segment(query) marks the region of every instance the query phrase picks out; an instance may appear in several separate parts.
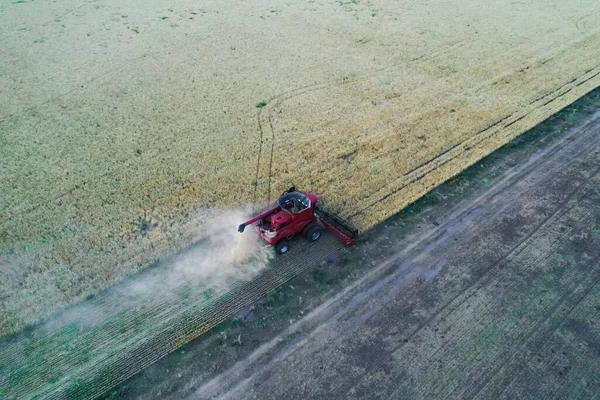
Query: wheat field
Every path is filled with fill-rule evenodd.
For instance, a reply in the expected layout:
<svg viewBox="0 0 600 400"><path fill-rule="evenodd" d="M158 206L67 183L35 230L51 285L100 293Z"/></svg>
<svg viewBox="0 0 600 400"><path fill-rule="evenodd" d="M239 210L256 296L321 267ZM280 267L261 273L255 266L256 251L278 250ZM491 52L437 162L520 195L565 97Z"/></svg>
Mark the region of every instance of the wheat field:
<svg viewBox="0 0 600 400"><path fill-rule="evenodd" d="M532 0L527 2L442 0L397 2L392 0L250 1L134 0L126 3L114 0L52 2L45 0L0 3L0 218L0 336L17 331L152 264L159 256L179 250L211 231L210 216L228 209L263 205L291 184L318 193L329 206L365 230L600 85L600 3L587 0Z"/></svg>

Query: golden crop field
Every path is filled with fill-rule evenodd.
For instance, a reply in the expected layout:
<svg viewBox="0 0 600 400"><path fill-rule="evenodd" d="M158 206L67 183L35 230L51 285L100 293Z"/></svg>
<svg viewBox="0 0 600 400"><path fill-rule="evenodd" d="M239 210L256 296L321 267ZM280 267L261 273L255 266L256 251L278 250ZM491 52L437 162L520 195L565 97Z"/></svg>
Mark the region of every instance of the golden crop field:
<svg viewBox="0 0 600 400"><path fill-rule="evenodd" d="M292 184L320 195L326 203L363 229L379 222L600 84L600 3L587 0L531 0L526 2L441 0L396 2L391 0L249 1L132 0L60 1L7 1L0 4L0 205L0 335L12 332L150 265L158 256L178 250L214 229L229 229L211 224L213 214L252 204L259 207Z"/></svg>

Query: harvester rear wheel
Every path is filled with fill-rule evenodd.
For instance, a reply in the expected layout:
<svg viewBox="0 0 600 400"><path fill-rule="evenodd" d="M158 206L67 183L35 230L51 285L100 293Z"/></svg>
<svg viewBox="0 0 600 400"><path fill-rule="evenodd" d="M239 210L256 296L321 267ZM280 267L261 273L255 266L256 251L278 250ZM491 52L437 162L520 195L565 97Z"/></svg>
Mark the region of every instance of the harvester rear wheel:
<svg viewBox="0 0 600 400"><path fill-rule="evenodd" d="M303 237L307 239L309 238L308 233L309 230L313 227L317 225L315 222L310 222L312 223L308 223L303 229L301 234L302 236Z"/></svg>
<svg viewBox="0 0 600 400"><path fill-rule="evenodd" d="M321 237L323 230L320 225L314 224L310 224L313 225L309 227L306 232L305 237L307 240L313 242L317 240Z"/></svg>
<svg viewBox="0 0 600 400"><path fill-rule="evenodd" d="M278 255L279 254L284 254L288 252L289 248L289 244L287 240L281 240L276 244L275 249Z"/></svg>

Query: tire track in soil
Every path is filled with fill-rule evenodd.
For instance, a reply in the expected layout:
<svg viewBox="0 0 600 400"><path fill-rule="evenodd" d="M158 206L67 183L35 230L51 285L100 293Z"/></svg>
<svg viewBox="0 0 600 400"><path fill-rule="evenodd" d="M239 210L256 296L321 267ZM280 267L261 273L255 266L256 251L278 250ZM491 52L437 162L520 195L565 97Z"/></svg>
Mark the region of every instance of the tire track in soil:
<svg viewBox="0 0 600 400"><path fill-rule="evenodd" d="M269 157L269 166L266 175L267 185L266 196L267 202L270 201L270 189L272 177L272 162L274 149L275 131L273 128L270 108L279 107L282 103L304 94L333 87L341 86L361 81L373 77L382 72L393 68L399 65L428 60L447 53L457 48L469 44L465 41L457 41L445 46L443 46L430 52L406 61L398 61L384 67L373 70L357 76L351 79L344 79L332 80L321 83L302 86L294 89L277 94L268 99L266 107L261 107L258 112L259 144L256 179L257 185L259 180L259 173L261 161L262 147L264 143L264 126L268 125L271 131L269 136L271 143L271 147ZM266 115L263 118L263 110ZM258 200L255 194L255 202ZM265 122L261 121L264 118Z"/></svg>
<svg viewBox="0 0 600 400"><path fill-rule="evenodd" d="M593 18L599 14L600 14L600 11L596 11L586 14L578 19L575 25L578 30L583 34L589 33L592 29L588 26L588 24Z"/></svg>
<svg viewBox="0 0 600 400"><path fill-rule="evenodd" d="M417 166L396 179L386 186L394 185L399 180L407 180L398 187L356 211L342 216L349 219L357 217L412 184L419 181L431 173L441 168L446 164L452 161L465 151L478 145L495 134L525 118L532 112L557 100L571 91L600 75L600 64L559 87L537 98L525 108L533 107L530 111L522 112L518 111L501 118L466 139L451 145L427 161ZM390 65L348 80L340 80L322 84L310 85L279 94L271 98L265 108L266 122L261 121L263 107L259 111L259 128L260 134L259 159L257 163L257 177L260 164L260 154L264 153L261 149L263 142L263 125L268 125L271 131L269 135L271 143L269 155L269 163L267 177L267 203L271 198L272 163L275 146L276 133L273 127L270 109L278 107L284 102L304 94L315 91L357 82L377 75L396 66L413 62L428 60L448 53L456 48L468 45L463 41L458 41L431 53L425 54L405 62L396 62ZM495 77L472 89L472 91L476 91L489 84L500 81L506 76L510 75L522 70L545 64L553 57L543 58L531 64L527 63L520 67ZM561 93L560 91L576 82L578 83ZM586 42L589 38L576 41L576 43ZM592 76L581 79L593 71ZM391 100L382 101L383 105ZM375 193L368 197L374 197ZM271 106L274 100L275 104Z"/></svg>
<svg viewBox="0 0 600 400"><path fill-rule="evenodd" d="M444 343L432 354L426 355L424 360L419 363L419 359L423 358L423 354L414 357L407 365L411 365L412 370L418 370L419 366L422 367L435 358L442 360L452 360L449 362L444 362L448 375L453 376L458 372L466 372L458 369L465 367L453 361L451 354L453 349L447 347L460 338L472 332L472 328L485 320L489 312L500 308L502 301L500 297L488 296L491 299L486 304L477 307L478 317L473 318L473 321L469 321L470 325L460 323L469 318L465 315L453 320L452 327L459 326L459 330L453 329L451 336L445 335ZM531 267L541 264L549 255L553 255L557 253L562 243L561 239L573 231L565 231L553 244L548 250L546 254L539 255L537 258L523 262L520 266ZM492 277L487 283L493 280L495 282L504 282L503 279L508 279L510 274L508 266L496 271L498 276ZM475 364L475 360L480 361L480 356L485 356L485 349L482 349L478 352L472 354L469 360L473 363L473 368L476 368ZM454 398L461 397L459 398L473 397L462 394L459 396L454 393L458 390L462 390L464 388L459 386L449 393L447 397ZM562 298L553 308L554 310L567 299L565 294ZM520 258L516 257L508 262L514 265ZM488 286L483 285L476 290L483 290L487 287L492 286L491 282ZM461 307L457 307L453 312L457 312ZM394 399L394 393L388 397ZM501 290L508 290L505 285ZM543 318L549 318L549 313ZM543 292L539 289L538 294ZM588 216L593 214L587 213Z"/></svg>
<svg viewBox="0 0 600 400"><path fill-rule="evenodd" d="M259 142L257 160L255 176L254 188L253 197L253 203L257 205L257 192L259 180L260 163L262 151L262 145L264 133L261 121L261 116L262 108L260 108L257 113L257 120L259 131Z"/></svg>
<svg viewBox="0 0 600 400"><path fill-rule="evenodd" d="M579 200L579 201L583 200L584 197L585 199L585 195ZM591 213L589 214L593 216L595 214ZM598 170L597 172L596 170L596 176L597 174ZM393 397L394 396L390 397L393 398ZM485 314L485 309L484 312ZM475 357L477 356L476 354ZM589 183L589 180L588 181Z"/></svg>
<svg viewBox="0 0 600 400"><path fill-rule="evenodd" d="M571 213L577 207L592 194L593 190L592 188L599 184L600 182L590 182L598 176L598 172L585 181L582 186L591 186L591 188L572 203L571 207L565 207L565 209L555 220L549 222L550 228L549 232L553 230L559 231L557 236L552 243L548 245L546 252L530 260L524 261L520 264L531 266L539 264L550 255L556 253L564 243L563 239L573 233L575 229L567 223L559 226L555 223ZM507 268L503 268L495 271L498 275L496 279L502 282L501 276L507 275ZM593 217L598 210L590 210L586 209L583 217L579 218L579 220L589 217ZM492 299L483 310L482 314L494 307L496 303L495 299ZM530 242L544 236L545 232L538 231L535 236ZM509 262L514 264L516 259L511 259ZM453 336L459 336L457 333ZM557 225L555 228L552 224Z"/></svg>
<svg viewBox="0 0 600 400"><path fill-rule="evenodd" d="M467 287L458 293L417 327L414 331L405 336L407 341L397 346L393 347L389 350L389 356L370 366L370 370L380 370L384 363L394 360L392 354L404 347L406 343L410 342L424 329L429 327L434 320L441 319L443 320L456 311L481 290L493 277L494 272L498 272L498 267L505 263L510 262L528 248L531 243L539 237L545 234L545 230L552 229L552 224L557 220L561 218L571 211L579 202L589 194L587 192L577 198L574 197L594 178L600 173L600 167L598 167L590 178L575 188L564 200L559 203L554 212L549 215L539 224L519 243L512 248L505 254L485 269L481 275L469 282ZM371 371L366 371L354 379L357 383L344 392L348 394L353 391L358 386ZM486 308L492 308L495 299L491 299ZM415 356L408 365L417 360L419 356ZM573 201L574 204L567 208L566 206ZM440 351L449 341L437 350ZM499 271L504 271L507 269L503 268Z"/></svg>
<svg viewBox="0 0 600 400"><path fill-rule="evenodd" d="M574 207L576 207L581 200L588 196L589 193L584 193L579 199L575 200L573 205L564 209L562 213L551 216L551 219L544 225L551 225L555 220L559 220L567 214L572 211ZM510 262L524 250L533 241L537 239L545 233L542 228L534 233L532 236L528 238L527 243L522 244L523 249L514 252L512 256L510 255L506 258ZM560 238L567 236L573 230L568 229L561 233L561 234L554 243L560 245ZM487 282L484 282L480 284L470 296L475 295L477 290L481 289ZM503 268L495 271L501 274L505 273L507 269ZM537 259L527 264L531 264L543 257L545 255L540 255ZM457 310L461 305L460 303L456 308L450 311L449 314ZM492 306L494 302L492 300L487 306ZM597 174L589 179L592 179L599 175ZM491 307L487 307L484 309L488 309ZM438 350L442 350L441 346ZM565 201L568 203L569 199ZM487 280L491 279L489 276Z"/></svg>
<svg viewBox="0 0 600 400"><path fill-rule="evenodd" d="M516 357L514 354L513 357L503 359L501 364L498 364L498 367L482 382L480 382L474 394L468 397L475 397L484 387L488 385L491 380L495 378L499 370L504 369L505 365L510 362L513 362ZM589 213L591 217L597 214L598 209ZM553 312L561 304L565 301L561 301L553 308ZM595 260L591 263L593 264L597 263L600 256L596 256ZM567 298L568 301L576 297L574 292L573 295ZM525 342L529 341L530 337L536 332L532 332L527 338ZM566 292L565 295L566 296L572 293L570 292ZM527 344L521 347L531 347ZM539 326L536 326L535 330L539 330ZM597 278L592 279L592 281L596 282ZM541 344L539 344L536 348L540 348ZM547 319L551 319L549 315ZM558 327L552 331L553 333ZM560 323L564 318L561 318ZM594 283L590 288L594 286ZM545 324L548 321L544 321ZM574 304L577 305L578 303ZM571 307L574 308L575 306Z"/></svg>
<svg viewBox="0 0 600 400"><path fill-rule="evenodd" d="M483 396L483 398L490 398L490 395L483 395L483 391L491 385L500 372L506 368L508 363L512 369L512 374L505 373L506 377L498 385L502 387L499 393L495 393L493 397L497 399L501 397L513 381L521 376L521 372L524 368L543 347L553 339L553 335L563 326L565 321L588 296L593 289L600 284L600 274L598 273L590 279L591 283L585 287L582 295L568 291L564 293L562 298L555 304L545 317L544 321L538 323L528 335L517 349L511 349L505 352L506 357L490 372L488 377L480 382L462 398L474 398ZM560 316L560 312L557 320L552 323L548 322L553 318L556 311L565 304L569 304L569 307L565 315ZM597 255L592 263L598 263L600 260L600 255ZM545 324L550 325L549 330L543 330L541 326Z"/></svg>
<svg viewBox="0 0 600 400"><path fill-rule="evenodd" d="M421 180L429 174L434 172L453 160L465 151L480 144L485 140L494 135L494 131L499 132L504 129L527 117L530 113L540 108L545 106L551 102L559 99L575 88L583 84L600 75L600 65L593 69L599 71L575 85L571 87L565 92L552 97L551 96L556 93L575 82L584 75L590 72L589 70L581 76L554 90L551 94L545 95L529 105L535 107L531 110L524 113L517 112L504 117L498 120L469 138L444 150L429 160L419 165L402 176L398 179L407 179L406 183L401 183L399 187L386 194L362 208L348 215L347 218L354 218L387 199L391 197L403 189L412 184ZM533 106L537 102L541 102L545 101L541 104ZM458 153L455 155L449 155L454 152ZM545 98L550 96L549 100Z"/></svg>
<svg viewBox="0 0 600 400"><path fill-rule="evenodd" d="M502 379L499 384L501 391L496 394L495 398L501 398L510 387L515 380L521 379L523 371L536 355L540 354L540 350L549 343L554 340L554 334L565 325L565 320L571 316L576 310L579 305L588 298L590 294L600 283L600 274L597 273L590 278L591 283L582 292L583 294L577 298L574 293L572 297L577 299L566 312L566 314L559 320L554 328L544 336L534 343L523 357L523 361L514 366L515 373ZM589 263L594 266L597 271L600 266L600 255L598 255ZM486 382L485 387L490 386L490 382ZM564 398L560 396L556 398ZM592 374L594 371L590 371Z"/></svg>
<svg viewBox="0 0 600 400"><path fill-rule="evenodd" d="M597 371L600 371L600 356L596 359L594 364L585 368L581 368L581 357L575 357L576 365L570 365L571 368L568 373L572 376L578 378L580 383L586 385L586 390L581 393L580 399L588 399L600 392L600 380ZM598 312L598 306L597 299L600 299L600 276L595 286L591 287L588 293L570 313L565 319L578 315L578 319L584 319L591 315ZM559 351L552 353L553 347L558 347L571 345L571 351L578 352L582 344L566 343L558 331L566 326L567 322L563 322L557 329L544 345L543 347L549 347L552 354L551 358L545 362L545 365L559 365L560 355ZM567 391L573 388L568 386L574 382L572 381L563 383L561 390L555 392L557 398L569 398ZM588 343L600 343L600 333L598 324L595 328L597 334L592 334ZM534 353L527 361L527 365L531 366ZM553 377L544 376L545 380L554 380ZM524 375L520 372L518 379L522 379ZM587 302L594 303L596 305L588 305ZM503 392L507 389L503 387ZM582 370L578 373L577 369ZM562 342L557 339L563 339ZM599 263L596 267L600 267ZM584 309L587 305L588 309ZM583 374L584 378L580 378Z"/></svg>
<svg viewBox="0 0 600 400"><path fill-rule="evenodd" d="M580 358L571 359L568 352L564 353L554 349L563 349L570 344L565 342L564 338L556 337L558 331L563 328L564 324L557 328L553 335L545 344L551 346L545 353L551 353L549 358L544 356L544 350L539 356L545 360L538 365L533 365L532 359L539 354L532 355L521 368L521 376L510 377L510 381L506 387L502 387L501 394L496 398L505 399L523 398L523 388L527 393L532 389L545 392L546 396L537 398L551 398L562 399L566 398L589 399L596 399L600 385L597 372L600 365L597 358L593 364L582 367ZM587 386L580 392L578 397L573 397L572 391L574 386L581 388L582 384ZM577 348L572 345L566 349L577 353L582 348ZM535 374L535 382L531 382L530 376ZM599 335L595 335L593 339L598 342ZM581 374L573 376L579 368ZM568 372L563 368L565 364L569 367ZM589 290L597 290L597 284ZM568 374L572 379L565 378ZM594 309L588 311L593 313ZM588 299L584 298L582 302Z"/></svg>
<svg viewBox="0 0 600 400"><path fill-rule="evenodd" d="M558 320L551 323L556 311L560 311L565 304L570 304L577 298L577 294L571 290L581 285L574 279L557 302L542 314L542 319L534 327L521 338L513 339L523 344L515 348L510 348L506 350L495 359L490 365L497 365L492 371L480 370L482 377L470 376L478 383L465 393L455 393L464 389L464 387L457 387L446 396L450 398L474 398L497 374L502 369L509 363L516 363L520 361L516 358L521 358L522 351L530 346L529 341L544 340L547 336L547 332L542 329L546 325L556 326L552 331L558 329L558 325L564 318ZM540 265L550 266L546 263L543 263L544 259L548 259L553 255L557 254L561 247L555 247L536 259L528 263L531 265L537 263ZM499 308L500 301L495 298L486 308L482 310L481 318L475 320L475 324L485 319L487 312ZM483 348L479 353L475 353L471 358L477 360L486 351ZM537 289L536 294L544 294L544 289ZM590 212L584 215L590 217L595 216L594 212ZM600 259L600 255L596 255L595 263ZM459 337L462 332L458 332L454 337ZM559 246L563 244L563 241L557 243ZM541 334L542 338L536 338ZM594 275L593 281L597 280ZM571 230L567 233L574 233ZM574 271L575 276L578 271ZM465 331L469 332L468 327Z"/></svg>

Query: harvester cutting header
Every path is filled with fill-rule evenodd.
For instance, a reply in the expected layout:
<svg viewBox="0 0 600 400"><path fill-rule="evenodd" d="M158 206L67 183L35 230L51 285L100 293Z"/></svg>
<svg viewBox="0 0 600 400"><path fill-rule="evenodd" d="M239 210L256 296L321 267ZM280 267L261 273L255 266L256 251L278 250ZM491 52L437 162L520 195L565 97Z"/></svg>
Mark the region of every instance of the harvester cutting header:
<svg viewBox="0 0 600 400"><path fill-rule="evenodd" d="M293 237L300 234L309 241L313 242L319 239L326 228L339 238L347 247L354 244L358 235L358 231L337 217L320 209L317 205L318 199L316 195L299 191L292 187L281 195L278 200L276 206L261 214L239 225L238 231L243 232L246 226L251 225L257 221L256 229L261 237L274 246L278 254L285 254L289 249L289 240Z"/></svg>

